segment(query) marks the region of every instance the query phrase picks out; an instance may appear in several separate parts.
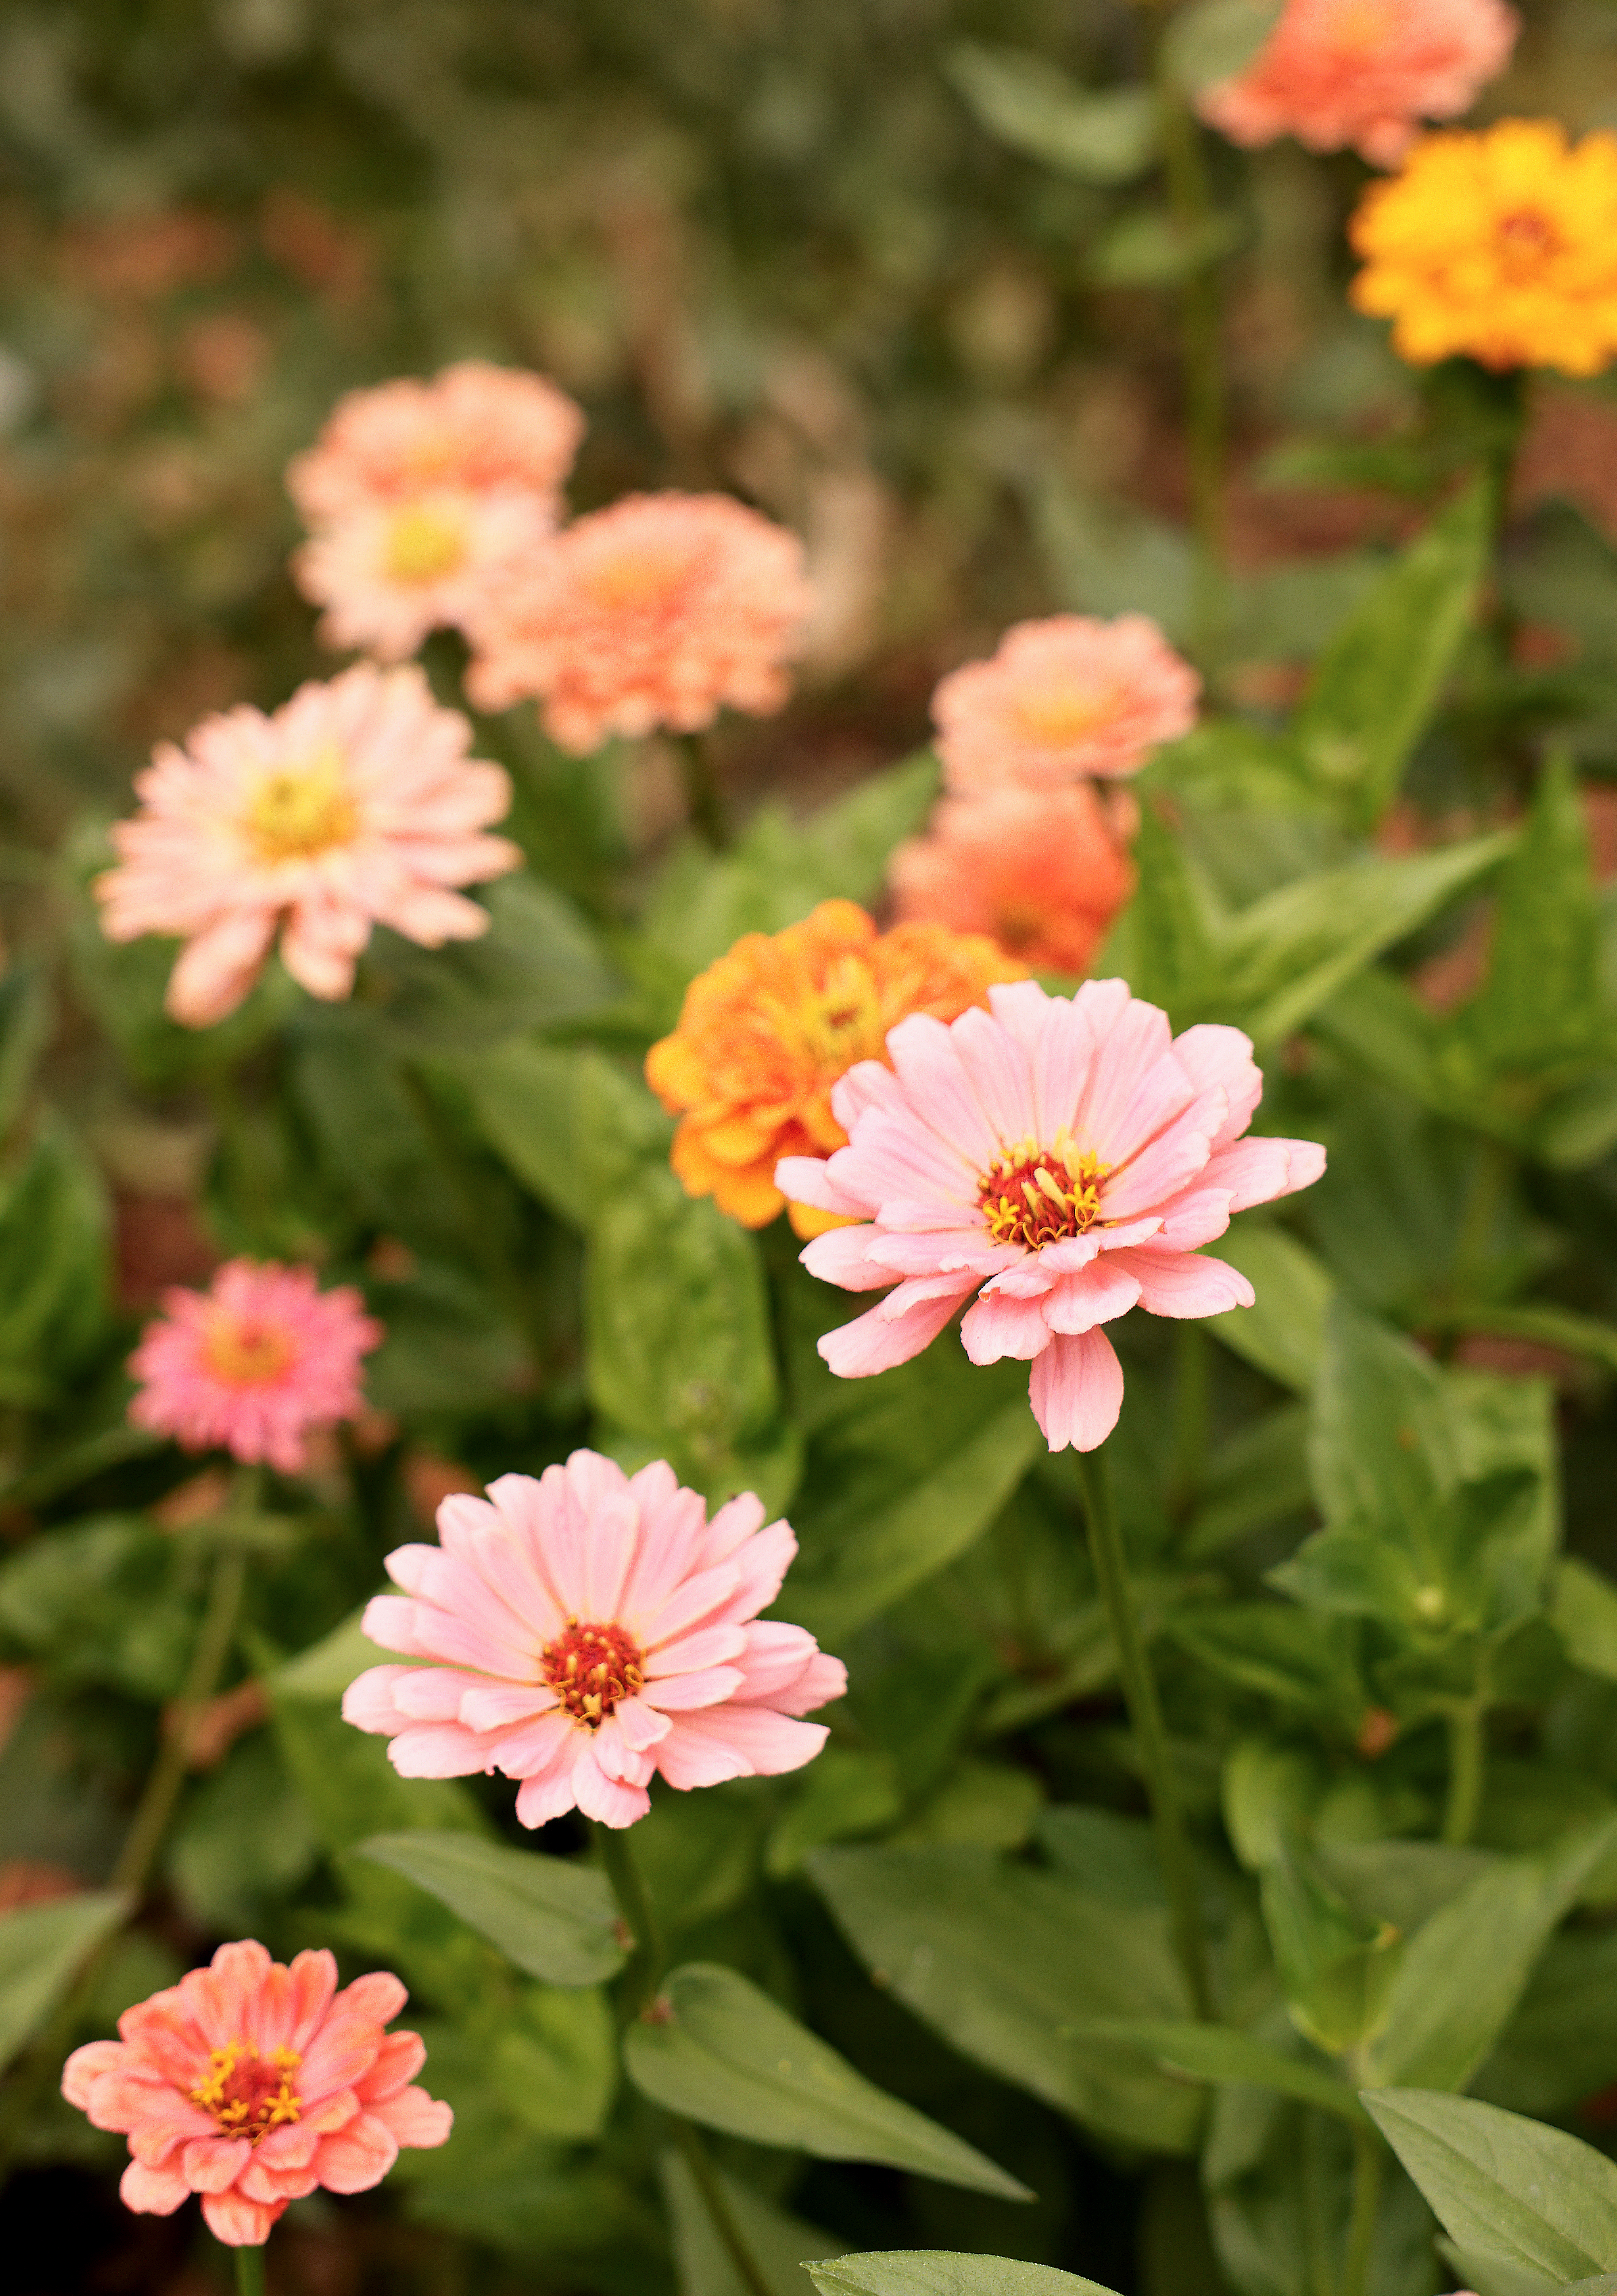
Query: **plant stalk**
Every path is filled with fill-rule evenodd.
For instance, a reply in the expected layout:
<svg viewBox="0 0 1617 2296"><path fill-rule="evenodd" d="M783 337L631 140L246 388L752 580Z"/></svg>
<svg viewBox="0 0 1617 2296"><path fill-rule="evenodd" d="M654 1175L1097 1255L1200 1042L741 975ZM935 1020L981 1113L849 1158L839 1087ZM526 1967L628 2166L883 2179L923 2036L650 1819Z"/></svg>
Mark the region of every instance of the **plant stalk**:
<svg viewBox="0 0 1617 2296"><path fill-rule="evenodd" d="M1132 1731L1145 1772L1161 1869L1168 1893L1175 1945L1197 2017L1210 2020L1212 2011L1199 1891L1153 1671L1145 1644L1112 1503L1104 1448L1078 1455L1091 1557L1118 1660Z"/></svg>
<svg viewBox="0 0 1617 2296"><path fill-rule="evenodd" d="M701 735L687 732L674 736L680 762L690 824L712 851L723 851L731 841L726 809Z"/></svg>
<svg viewBox="0 0 1617 2296"><path fill-rule="evenodd" d="M237 2296L264 2296L265 2287L264 2246L260 2244L256 2246L240 2246L234 2250Z"/></svg>
<svg viewBox="0 0 1617 2296"><path fill-rule="evenodd" d="M1485 1768L1485 1703L1480 1694L1450 1710L1448 1718L1449 1767L1448 1793L1441 1839L1448 1846L1463 1847L1471 1842L1482 1804Z"/></svg>
<svg viewBox="0 0 1617 2296"><path fill-rule="evenodd" d="M1350 2228L1339 2296L1367 2296L1378 2211L1382 2170L1382 2145L1374 2129L1356 2127L1353 2131L1354 2153Z"/></svg>
<svg viewBox="0 0 1617 2296"><path fill-rule="evenodd" d="M609 1882L634 1947L624 1973L622 2005L626 2023L641 2014L654 1998L664 1966L663 1945L653 1903L630 1842L628 1829L614 1829L595 1822L593 1829Z"/></svg>
<svg viewBox="0 0 1617 2296"><path fill-rule="evenodd" d="M697 2127L685 2119L670 2115L669 2120L676 2137L718 2236L750 2296L776 2296L743 2233Z"/></svg>

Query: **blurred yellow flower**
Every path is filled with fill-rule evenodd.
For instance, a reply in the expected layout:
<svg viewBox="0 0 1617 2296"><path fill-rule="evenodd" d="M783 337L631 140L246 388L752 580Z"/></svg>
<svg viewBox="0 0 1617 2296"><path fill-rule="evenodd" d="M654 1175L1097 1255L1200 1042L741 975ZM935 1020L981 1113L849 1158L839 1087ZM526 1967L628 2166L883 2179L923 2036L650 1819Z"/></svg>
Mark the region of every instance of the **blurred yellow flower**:
<svg viewBox="0 0 1617 2296"><path fill-rule="evenodd" d="M1546 365L1576 376L1597 373L1617 353L1617 136L1600 130L1572 146L1556 121L1507 119L1482 133L1445 132L1416 144L1399 176L1369 188L1349 228L1352 245L1366 264L1350 291L1358 309L1393 320L1393 348L1408 361L1424 365L1463 353L1494 369Z"/></svg>

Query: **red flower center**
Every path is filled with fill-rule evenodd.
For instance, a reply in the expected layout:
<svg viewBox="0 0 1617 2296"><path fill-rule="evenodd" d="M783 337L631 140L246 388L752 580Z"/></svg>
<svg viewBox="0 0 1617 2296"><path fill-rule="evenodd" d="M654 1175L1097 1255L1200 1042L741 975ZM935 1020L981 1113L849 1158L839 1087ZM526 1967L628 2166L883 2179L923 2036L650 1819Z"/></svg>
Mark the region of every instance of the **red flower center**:
<svg viewBox="0 0 1617 2296"><path fill-rule="evenodd" d="M292 1360L297 1349L290 1335L279 1325L221 1310L211 1318L203 1352L209 1371L230 1386L245 1388L267 1385L277 1378Z"/></svg>
<svg viewBox="0 0 1617 2296"><path fill-rule="evenodd" d="M1018 1243L1033 1251L1050 1242L1085 1233L1099 1217L1101 1183L1110 1169L1093 1151L1079 1152L1063 1126L1051 1149L1042 1149L1030 1138L1001 1152L979 1180L978 1201L997 1243Z"/></svg>
<svg viewBox="0 0 1617 2296"><path fill-rule="evenodd" d="M1526 208L1506 214L1498 222L1498 237L1502 266L1509 275L1526 275L1535 273L1546 258L1559 250L1561 239L1553 220L1538 209Z"/></svg>
<svg viewBox="0 0 1617 2296"><path fill-rule="evenodd" d="M209 2113L221 2133L230 2137L245 2136L253 2145L275 2127L300 2120L303 2100L291 2087L291 2078L303 2062L299 2053L279 2047L262 2059L253 2044L238 2038L224 2048L211 2051L207 2076L188 2093L192 2101Z"/></svg>
<svg viewBox="0 0 1617 2296"><path fill-rule="evenodd" d="M613 1710L618 1701L639 1693L644 1680L643 1655L625 1629L614 1624L582 1624L570 1618L562 1633L546 1646L540 1656L545 1681L555 1691L563 1710L576 1720L594 1728Z"/></svg>

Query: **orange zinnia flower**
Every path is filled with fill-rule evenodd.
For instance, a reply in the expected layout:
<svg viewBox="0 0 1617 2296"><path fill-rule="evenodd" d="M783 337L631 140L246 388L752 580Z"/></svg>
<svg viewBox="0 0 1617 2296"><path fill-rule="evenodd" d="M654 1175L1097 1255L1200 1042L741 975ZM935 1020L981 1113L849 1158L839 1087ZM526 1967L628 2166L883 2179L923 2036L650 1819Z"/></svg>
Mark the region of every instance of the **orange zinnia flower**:
<svg viewBox="0 0 1617 2296"><path fill-rule="evenodd" d="M985 1001L989 984L1025 978L1025 969L982 935L961 935L936 924L909 923L881 935L865 911L848 900L822 902L807 920L776 935L747 934L689 985L676 1032L653 1046L646 1060L646 1078L668 1110L682 1113L670 1153L673 1168L691 1196L712 1195L721 1209L751 1228L774 1219L785 1201L773 1177L783 1155L831 1155L848 1137L831 1111L831 1089L856 1062L887 1061L886 1032L910 1013L927 1013L945 1021ZM792 1206L792 1226L804 1236L837 1223L804 1207Z"/></svg>

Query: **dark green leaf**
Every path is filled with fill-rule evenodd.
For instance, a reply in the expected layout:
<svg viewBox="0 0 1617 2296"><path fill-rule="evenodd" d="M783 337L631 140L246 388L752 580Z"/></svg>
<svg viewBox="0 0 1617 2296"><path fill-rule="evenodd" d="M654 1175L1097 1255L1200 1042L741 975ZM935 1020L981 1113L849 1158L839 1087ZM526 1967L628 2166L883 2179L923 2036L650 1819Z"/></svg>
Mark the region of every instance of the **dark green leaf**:
<svg viewBox="0 0 1617 2296"><path fill-rule="evenodd" d="M553 1856L504 1848L464 1833L412 1832L373 1836L358 1845L357 1854L387 1866L439 1899L529 1974L562 1987L591 1986L614 1975L625 1960L614 1902L604 1879L592 1869Z"/></svg>
<svg viewBox="0 0 1617 2296"><path fill-rule="evenodd" d="M1019 2259L930 2250L843 2255L833 2261L817 2260L805 2264L822 2296L1110 2296L1100 2285L1046 2265Z"/></svg>
<svg viewBox="0 0 1617 2296"><path fill-rule="evenodd" d="M1317 2062L1290 2055L1245 2032L1208 2023L1139 2021L1104 2021L1075 2029L1079 2036L1118 2041L1137 2047L1169 2070L1208 2084L1254 2086L1292 2096L1354 2123L1365 2117L1352 2089Z"/></svg>
<svg viewBox="0 0 1617 2296"><path fill-rule="evenodd" d="M0 2070L7 2065L50 2013L88 1956L127 1917L131 1908L127 1891L117 1890L86 1891L40 1904L17 1906L0 1913Z"/></svg>

